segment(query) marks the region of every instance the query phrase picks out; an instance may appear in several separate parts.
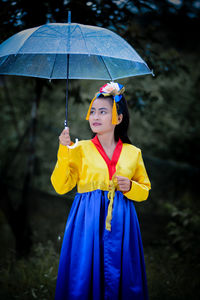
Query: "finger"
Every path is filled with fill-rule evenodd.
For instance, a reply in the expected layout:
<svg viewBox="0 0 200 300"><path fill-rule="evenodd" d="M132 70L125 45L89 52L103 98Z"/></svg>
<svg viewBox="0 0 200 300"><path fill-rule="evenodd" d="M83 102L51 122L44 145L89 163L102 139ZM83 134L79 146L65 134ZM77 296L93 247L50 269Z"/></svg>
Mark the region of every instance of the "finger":
<svg viewBox="0 0 200 300"><path fill-rule="evenodd" d="M119 187L120 191L129 191L130 189L130 187L126 186L122 186L124 187Z"/></svg>
<svg viewBox="0 0 200 300"><path fill-rule="evenodd" d="M65 138L61 137L60 140L61 141L64 143L70 144L71 141L70 138Z"/></svg>
<svg viewBox="0 0 200 300"><path fill-rule="evenodd" d="M68 140L70 139L70 137L67 133L65 134L61 134L59 137L59 139Z"/></svg>
<svg viewBox="0 0 200 300"><path fill-rule="evenodd" d="M118 182L118 184L122 184L126 183L126 180L117 180Z"/></svg>
<svg viewBox="0 0 200 300"><path fill-rule="evenodd" d="M126 178L123 179L117 179L118 183L122 183L122 184L130 181Z"/></svg>
<svg viewBox="0 0 200 300"><path fill-rule="evenodd" d="M127 177L117 176L117 180L120 182L129 181L129 179Z"/></svg>
<svg viewBox="0 0 200 300"><path fill-rule="evenodd" d="M127 186L119 186L119 187L121 190L125 190L129 189L129 186L125 185Z"/></svg>
<svg viewBox="0 0 200 300"><path fill-rule="evenodd" d="M121 187L130 187L130 180L129 182L119 183L118 186Z"/></svg>
<svg viewBox="0 0 200 300"><path fill-rule="evenodd" d="M120 180L123 179L127 178L126 177L117 175L116 178Z"/></svg>
<svg viewBox="0 0 200 300"><path fill-rule="evenodd" d="M120 182L124 180L124 177L119 176L121 177L117 176L116 176L118 182L119 181Z"/></svg>
<svg viewBox="0 0 200 300"><path fill-rule="evenodd" d="M123 183L121 182L117 184L121 187L126 186L126 183Z"/></svg>
<svg viewBox="0 0 200 300"><path fill-rule="evenodd" d="M128 185L130 183L127 181L122 181L124 182L119 182L118 184L123 186L124 185Z"/></svg>
<svg viewBox="0 0 200 300"><path fill-rule="evenodd" d="M61 134L68 136L69 136L69 127L68 129L64 129L63 133Z"/></svg>
<svg viewBox="0 0 200 300"><path fill-rule="evenodd" d="M69 135L69 127L68 127L64 129L63 130L61 133L61 135Z"/></svg>

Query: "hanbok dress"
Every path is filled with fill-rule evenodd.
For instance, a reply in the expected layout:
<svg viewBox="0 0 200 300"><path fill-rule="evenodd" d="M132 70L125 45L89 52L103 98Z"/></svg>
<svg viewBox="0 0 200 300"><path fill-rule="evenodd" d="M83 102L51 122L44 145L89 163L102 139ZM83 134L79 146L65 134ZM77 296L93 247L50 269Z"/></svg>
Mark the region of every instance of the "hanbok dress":
<svg viewBox="0 0 200 300"><path fill-rule="evenodd" d="M142 201L147 199L151 185L144 164L140 148L123 142L119 139L110 161L96 135L92 140L81 140L76 148L70 149L60 143L57 158L57 162L51 177L51 181L57 193L65 194L77 185L77 191L67 221L60 256L55 296L55 300L147 300L148 296L143 249L139 225L133 201ZM115 175L128 177L132 183L130 191L122 193L118 188Z"/></svg>

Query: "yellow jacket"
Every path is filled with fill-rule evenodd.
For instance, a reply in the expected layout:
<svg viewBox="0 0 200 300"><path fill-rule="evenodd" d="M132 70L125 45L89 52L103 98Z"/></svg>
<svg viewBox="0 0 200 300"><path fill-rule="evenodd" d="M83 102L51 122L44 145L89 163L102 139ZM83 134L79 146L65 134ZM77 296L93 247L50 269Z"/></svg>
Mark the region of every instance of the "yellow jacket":
<svg viewBox="0 0 200 300"><path fill-rule="evenodd" d="M60 194L64 194L73 189L77 185L77 192L82 193L92 191L98 189L109 191L110 180L107 165L91 140L83 140L78 142L78 146L74 149L70 149L60 143L57 157L58 159L51 177L52 184L56 192ZM119 159L116 165L116 175L123 176L129 178L132 182L131 191L124 193L124 194L129 200L142 201L147 199L151 185L144 164L142 157L141 150L135 146L124 143L122 149Z"/></svg>
<svg viewBox="0 0 200 300"><path fill-rule="evenodd" d="M51 181L57 193L64 194L73 189L77 183L77 192L80 193L90 192L99 189L104 191L108 191L108 196L109 202L108 211L106 219L106 229L111 231L111 224L113 204L116 189L119 190L115 176L116 175L123 176L129 178L132 183L130 191L123 193L129 200L142 201L147 199L151 185L145 168L140 149L132 145L124 143L123 145L120 139L115 149L119 153L115 155L115 151L111 160L108 159L97 137L92 140L84 140L79 142L77 147L73 149L70 149L60 143L57 157L58 159L51 177ZM113 174L113 169L116 172Z"/></svg>

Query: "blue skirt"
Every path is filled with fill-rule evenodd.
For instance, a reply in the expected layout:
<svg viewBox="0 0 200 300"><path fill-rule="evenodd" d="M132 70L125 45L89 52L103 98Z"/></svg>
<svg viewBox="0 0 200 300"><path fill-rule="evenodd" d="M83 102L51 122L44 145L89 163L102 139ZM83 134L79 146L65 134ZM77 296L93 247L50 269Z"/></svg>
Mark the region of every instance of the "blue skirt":
<svg viewBox="0 0 200 300"><path fill-rule="evenodd" d="M120 191L116 191L114 199L111 224L111 231L105 230L105 224L109 202L107 195L108 191L95 190L95 191L83 193L77 193L73 202L68 218L61 250L55 297L56 300L147 300L148 298L145 268L142 243L138 220L133 201L126 198Z"/></svg>

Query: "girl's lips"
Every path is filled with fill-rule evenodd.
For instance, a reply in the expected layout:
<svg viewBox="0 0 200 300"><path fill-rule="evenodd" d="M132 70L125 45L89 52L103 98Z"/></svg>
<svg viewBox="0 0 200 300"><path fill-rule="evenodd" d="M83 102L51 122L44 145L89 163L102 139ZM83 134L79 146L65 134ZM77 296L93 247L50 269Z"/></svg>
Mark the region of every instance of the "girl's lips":
<svg viewBox="0 0 200 300"><path fill-rule="evenodd" d="M102 124L100 123L97 122L93 123L93 126L100 126Z"/></svg>

